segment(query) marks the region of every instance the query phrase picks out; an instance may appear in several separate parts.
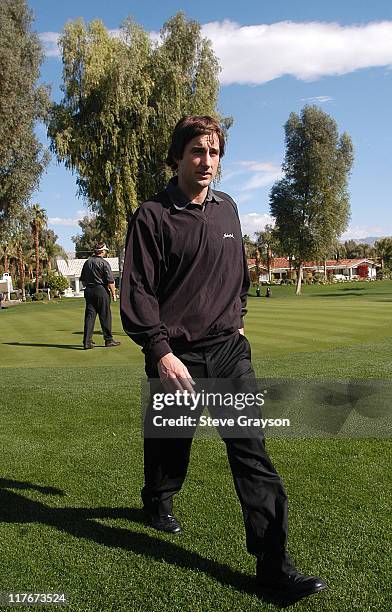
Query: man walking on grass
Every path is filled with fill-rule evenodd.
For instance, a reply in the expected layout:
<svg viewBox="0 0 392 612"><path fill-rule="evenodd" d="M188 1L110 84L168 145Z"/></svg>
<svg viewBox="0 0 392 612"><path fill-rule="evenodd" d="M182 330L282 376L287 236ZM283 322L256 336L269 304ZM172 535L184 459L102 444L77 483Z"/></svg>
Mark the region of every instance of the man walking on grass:
<svg viewBox="0 0 392 612"><path fill-rule="evenodd" d="M151 379L159 379L165 388L192 393L196 379L232 379L255 382L249 342L244 335L244 325L249 277L236 205L229 195L212 189L210 185L217 173L220 159L224 155L225 137L219 125L213 118L205 116L189 116L181 120L175 127L167 160L168 165L177 173L164 190L140 206L131 219L127 239L121 294L121 313L124 331L144 349L146 374ZM287 497L282 483L268 456L261 428L259 434L252 437L223 437L236 490L243 512L248 551L257 557L257 587L263 597L278 601L293 602L324 589L326 585L320 578L299 574L286 550L287 530ZM156 529L175 534L181 532L180 524L173 514L173 496L179 492L186 476L192 441L192 437L144 437L145 482L142 494L145 512L151 525Z"/></svg>
<svg viewBox="0 0 392 612"><path fill-rule="evenodd" d="M105 259L108 249L105 243L96 243L94 251L94 255L87 260L83 266L80 278L85 286L84 295L86 301L84 327L83 346L85 350L94 348L93 337L95 321L98 314L105 343L105 347L112 347L120 345L120 342L114 340L112 334L112 320L110 306L110 294L114 302L116 298L114 279L111 268L109 264Z"/></svg>

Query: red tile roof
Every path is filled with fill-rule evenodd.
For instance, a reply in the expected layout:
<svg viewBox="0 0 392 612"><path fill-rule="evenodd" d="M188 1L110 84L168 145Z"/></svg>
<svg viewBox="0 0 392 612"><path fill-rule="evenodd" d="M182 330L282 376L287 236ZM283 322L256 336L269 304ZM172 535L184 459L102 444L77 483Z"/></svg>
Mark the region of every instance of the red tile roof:
<svg viewBox="0 0 392 612"><path fill-rule="evenodd" d="M373 260L365 258L354 258L352 259L327 260L326 264L328 268L340 267L353 267L357 266L361 263L374 263ZM280 257L282 258L275 258L271 259L271 269L289 269L290 267L288 258ZM318 263L314 261L310 261L308 262L304 262L303 266L306 268L323 267L325 263ZM248 267L255 266L256 262L256 259L248 259ZM260 268L266 268L266 266L260 263ZM294 268L294 261L292 261L291 267Z"/></svg>

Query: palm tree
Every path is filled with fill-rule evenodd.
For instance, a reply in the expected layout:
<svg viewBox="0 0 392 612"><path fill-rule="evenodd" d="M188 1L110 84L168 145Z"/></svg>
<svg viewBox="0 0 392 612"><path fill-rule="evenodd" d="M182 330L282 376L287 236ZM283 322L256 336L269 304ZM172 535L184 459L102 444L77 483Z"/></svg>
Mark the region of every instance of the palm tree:
<svg viewBox="0 0 392 612"><path fill-rule="evenodd" d="M381 265L381 269L384 269L384 265L392 259L392 237L386 237L380 239L375 242L374 247L377 256L380 260Z"/></svg>
<svg viewBox="0 0 392 612"><path fill-rule="evenodd" d="M41 232L41 240L45 253L45 258L47 265L48 271L50 272L55 264L58 257L60 257L63 259L68 260L68 256L66 252L62 246L57 243L58 236L50 229Z"/></svg>
<svg viewBox="0 0 392 612"><path fill-rule="evenodd" d="M256 237L256 245L261 257L262 261L267 267L268 279L271 280L271 263L277 240L272 226L267 224L263 231L259 231L255 233Z"/></svg>
<svg viewBox="0 0 392 612"><path fill-rule="evenodd" d="M3 268L5 273L9 273L9 247L8 238L7 241L3 241L0 246L0 259L2 262Z"/></svg>
<svg viewBox="0 0 392 612"><path fill-rule="evenodd" d="M255 256L256 247L254 241L252 241L249 235L245 235L243 236L243 240L245 251L246 257L249 258L254 258Z"/></svg>
<svg viewBox="0 0 392 612"><path fill-rule="evenodd" d="M35 253L36 273L36 279L35 290L38 294L39 286L40 258L39 255L39 239L41 230L46 227L47 222L47 218L46 211L41 208L39 204L35 204L30 207L30 210L32 217L31 225L33 233Z"/></svg>

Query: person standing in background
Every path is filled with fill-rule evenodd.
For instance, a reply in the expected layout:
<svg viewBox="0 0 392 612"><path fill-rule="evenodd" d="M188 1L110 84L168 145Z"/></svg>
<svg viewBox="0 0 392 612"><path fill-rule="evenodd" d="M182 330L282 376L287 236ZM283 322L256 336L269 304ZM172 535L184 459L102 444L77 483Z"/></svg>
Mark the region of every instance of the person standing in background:
<svg viewBox="0 0 392 612"><path fill-rule="evenodd" d="M84 264L80 278L85 286L84 295L86 303L84 326L83 346L85 350L95 348L92 339L96 317L98 314L105 343L105 347L113 347L122 344L112 338L112 321L110 305L110 294L114 302L116 298L114 279L111 268L109 264L105 259L108 249L104 242L95 244L94 255L87 260Z"/></svg>

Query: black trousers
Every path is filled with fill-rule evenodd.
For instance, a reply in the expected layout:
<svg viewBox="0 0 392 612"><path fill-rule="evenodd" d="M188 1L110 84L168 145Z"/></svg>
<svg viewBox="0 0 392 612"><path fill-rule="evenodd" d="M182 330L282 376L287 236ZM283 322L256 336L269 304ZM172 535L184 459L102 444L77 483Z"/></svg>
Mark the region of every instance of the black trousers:
<svg viewBox="0 0 392 612"><path fill-rule="evenodd" d="M109 341L113 339L112 334L112 322L110 306L110 298L107 289L101 285L94 286L87 286L84 291L84 295L86 303L85 311L83 345L90 345L92 339L96 317L98 313L103 335L105 341Z"/></svg>
<svg viewBox="0 0 392 612"><path fill-rule="evenodd" d="M294 568L293 563L286 551L288 524L287 497L281 480L272 464L265 447L264 437L261 433L258 437L242 438L222 438L225 444L236 491L241 505L245 526L247 550L258 557L258 574L273 576L280 574L288 574ZM188 469L192 438L144 438L144 459L145 483L142 492L142 500L147 511L159 514L172 514L173 496L180 491ZM193 378L244 378L256 380L251 363L251 354L249 342L243 335L237 335L222 343L206 349L176 355L184 362ZM146 363L146 373L149 378L159 377L156 366Z"/></svg>

